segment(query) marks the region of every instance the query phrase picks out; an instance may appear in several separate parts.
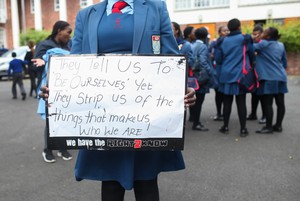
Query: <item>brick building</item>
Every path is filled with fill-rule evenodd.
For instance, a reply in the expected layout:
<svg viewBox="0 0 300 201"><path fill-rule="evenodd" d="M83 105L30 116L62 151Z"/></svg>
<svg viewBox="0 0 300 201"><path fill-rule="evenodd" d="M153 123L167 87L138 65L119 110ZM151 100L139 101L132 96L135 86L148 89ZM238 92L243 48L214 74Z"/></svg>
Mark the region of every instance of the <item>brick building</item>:
<svg viewBox="0 0 300 201"><path fill-rule="evenodd" d="M69 22L74 29L76 15L79 10L94 3L97 3L101 0L0 0L0 47L3 45L9 49L14 48L20 46L20 33L30 29L51 31L54 23L58 20L64 20Z"/></svg>
<svg viewBox="0 0 300 201"><path fill-rule="evenodd" d="M300 0L211 0L165 0L167 4L171 20L181 24L183 28L188 25L196 27L205 26L209 28L209 32L212 37L216 36L216 31L220 25L226 24L228 20L235 17L240 19L244 23L254 24L259 22L262 23L269 19L273 19L279 23L285 23L294 20L300 20ZM0 45L11 48L20 46L20 33L30 29L51 31L53 23L58 20L64 20L69 22L74 29L76 13L81 9L94 3L100 2L102 0L0 0Z"/></svg>

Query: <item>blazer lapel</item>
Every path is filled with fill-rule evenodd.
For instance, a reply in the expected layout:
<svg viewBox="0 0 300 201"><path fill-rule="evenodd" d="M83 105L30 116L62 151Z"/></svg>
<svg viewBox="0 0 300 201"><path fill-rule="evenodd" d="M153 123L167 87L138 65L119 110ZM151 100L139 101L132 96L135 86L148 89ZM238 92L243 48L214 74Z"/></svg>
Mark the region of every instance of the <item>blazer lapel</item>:
<svg viewBox="0 0 300 201"><path fill-rule="evenodd" d="M98 39L97 35L98 31L98 27L101 19L103 15L106 10L107 0L104 1L104 2L97 4L91 9L91 12L89 18L89 25L88 27L89 39L90 53L98 53Z"/></svg>
<svg viewBox="0 0 300 201"><path fill-rule="evenodd" d="M147 11L148 13L148 8L145 4L145 0L136 0L134 3L134 27L133 44L132 53L134 54L138 53L138 51L141 41L144 30L145 25L146 21Z"/></svg>

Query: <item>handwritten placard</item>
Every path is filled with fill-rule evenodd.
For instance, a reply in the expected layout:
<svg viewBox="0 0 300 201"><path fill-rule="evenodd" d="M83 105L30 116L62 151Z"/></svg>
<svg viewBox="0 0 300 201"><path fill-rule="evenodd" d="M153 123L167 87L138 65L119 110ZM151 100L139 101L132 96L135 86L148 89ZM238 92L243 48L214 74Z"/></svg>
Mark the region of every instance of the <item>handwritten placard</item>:
<svg viewBox="0 0 300 201"><path fill-rule="evenodd" d="M184 96L186 88L186 62L185 57L177 55L173 56L120 55L67 55L63 56L52 56L49 63L48 80L49 93L47 113L48 145L54 149L143 149L183 149L184 113Z"/></svg>

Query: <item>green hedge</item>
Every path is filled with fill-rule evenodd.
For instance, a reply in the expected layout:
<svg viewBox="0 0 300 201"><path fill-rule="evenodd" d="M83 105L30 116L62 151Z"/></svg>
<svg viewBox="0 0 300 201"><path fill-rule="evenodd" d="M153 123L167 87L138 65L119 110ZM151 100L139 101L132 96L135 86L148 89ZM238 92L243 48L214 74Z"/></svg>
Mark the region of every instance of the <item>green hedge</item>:
<svg viewBox="0 0 300 201"><path fill-rule="evenodd" d="M279 34L281 34L281 38L278 40L280 41L285 45L286 49L286 51L291 52L300 52L300 21L292 21L284 25L277 24L271 21L264 25L264 29L270 27L275 27L279 30ZM249 25L242 25L242 32L245 33L251 34L252 32L253 27Z"/></svg>
<svg viewBox="0 0 300 201"><path fill-rule="evenodd" d="M27 42L30 40L34 41L36 45L37 44L41 41L45 40L51 33L47 31L40 31L32 30L33 29L29 30L25 33L21 33L20 38L20 45L27 45Z"/></svg>

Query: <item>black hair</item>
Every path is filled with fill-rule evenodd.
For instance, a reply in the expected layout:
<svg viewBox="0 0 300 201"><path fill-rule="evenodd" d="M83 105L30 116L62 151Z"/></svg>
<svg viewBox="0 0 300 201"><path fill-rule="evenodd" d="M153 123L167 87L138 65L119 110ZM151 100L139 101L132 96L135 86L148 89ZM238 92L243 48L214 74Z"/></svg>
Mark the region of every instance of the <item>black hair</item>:
<svg viewBox="0 0 300 201"><path fill-rule="evenodd" d="M223 25L219 27L218 32L220 35L221 33L223 28L228 27L225 25Z"/></svg>
<svg viewBox="0 0 300 201"><path fill-rule="evenodd" d="M231 30L231 32L234 31L238 30L241 25L240 21L236 18L233 18L235 19L231 19L228 23L227 26L230 32Z"/></svg>
<svg viewBox="0 0 300 201"><path fill-rule="evenodd" d="M12 52L12 57L16 57L17 56L16 52Z"/></svg>
<svg viewBox="0 0 300 201"><path fill-rule="evenodd" d="M178 37L182 37L183 36L182 33L181 29L179 24L175 22L172 22L173 25L175 29L175 31L178 31Z"/></svg>
<svg viewBox="0 0 300 201"><path fill-rule="evenodd" d="M195 37L198 39L202 40L207 38L208 34L208 32L206 28L204 27L202 27L195 30Z"/></svg>
<svg viewBox="0 0 300 201"><path fill-rule="evenodd" d="M193 32L191 31L195 28L191 26L187 26L184 30L183 32L184 38L188 38L188 36Z"/></svg>
<svg viewBox="0 0 300 201"><path fill-rule="evenodd" d="M261 33L263 32L263 27L259 24L255 25L255 27L253 28L253 32L258 31Z"/></svg>
<svg viewBox="0 0 300 201"><path fill-rule="evenodd" d="M274 27L269 27L267 30L267 35L270 37L268 38L272 40L276 40L280 39L281 35L279 33L278 29Z"/></svg>
<svg viewBox="0 0 300 201"><path fill-rule="evenodd" d="M54 40L59 31L63 30L69 26L71 25L68 22L64 21L58 21L53 25L52 32L47 38L47 39L51 39Z"/></svg>

